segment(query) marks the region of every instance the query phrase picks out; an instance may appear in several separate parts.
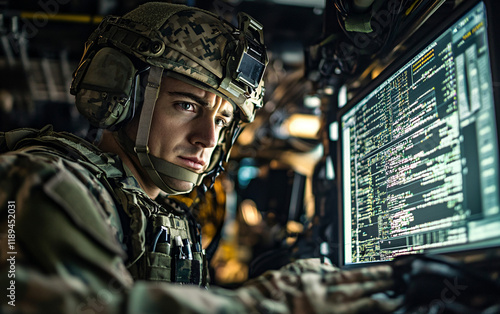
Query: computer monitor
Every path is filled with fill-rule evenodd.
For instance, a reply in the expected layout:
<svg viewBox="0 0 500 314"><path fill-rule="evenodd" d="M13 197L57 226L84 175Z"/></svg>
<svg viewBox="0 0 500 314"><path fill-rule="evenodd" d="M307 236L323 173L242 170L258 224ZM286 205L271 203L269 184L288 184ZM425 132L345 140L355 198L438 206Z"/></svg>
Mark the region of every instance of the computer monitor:
<svg viewBox="0 0 500 314"><path fill-rule="evenodd" d="M497 57L492 50L492 9L488 6L494 2L466 1L454 18L437 28L437 33L397 65L391 66L364 91L339 111L338 119L340 130L339 150L341 196L340 231L341 246L339 264L354 265L393 260L396 256L419 253L454 253L483 248L500 247L499 152L498 112L496 106L500 103L496 89L500 83L496 78Z"/></svg>

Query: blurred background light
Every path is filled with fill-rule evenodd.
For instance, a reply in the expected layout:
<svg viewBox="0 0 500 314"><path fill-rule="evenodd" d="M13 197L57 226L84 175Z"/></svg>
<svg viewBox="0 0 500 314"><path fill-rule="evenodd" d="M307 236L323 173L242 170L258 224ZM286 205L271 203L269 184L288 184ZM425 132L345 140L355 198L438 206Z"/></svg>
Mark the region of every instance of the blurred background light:
<svg viewBox="0 0 500 314"><path fill-rule="evenodd" d="M301 114L293 114L284 122L284 126L290 136L309 139L316 139L320 136L318 134L321 124L320 117L315 115Z"/></svg>
<svg viewBox="0 0 500 314"><path fill-rule="evenodd" d="M243 219L246 224L250 226L255 226L261 223L262 219L262 217L256 206L255 202L254 201L249 199L245 199L241 204L241 210Z"/></svg>

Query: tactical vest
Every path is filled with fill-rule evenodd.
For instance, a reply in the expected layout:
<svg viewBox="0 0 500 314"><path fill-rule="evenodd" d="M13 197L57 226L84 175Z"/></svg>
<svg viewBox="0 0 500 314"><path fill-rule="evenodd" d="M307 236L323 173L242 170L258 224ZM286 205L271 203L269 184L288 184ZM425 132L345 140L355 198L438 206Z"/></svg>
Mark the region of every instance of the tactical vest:
<svg viewBox="0 0 500 314"><path fill-rule="evenodd" d="M101 152L98 148L80 138L65 132L55 133L49 125L41 130L21 129L8 132L0 132L0 153L16 150L37 154L51 155L72 161L84 166L106 189L114 200L114 220L119 222L118 226L114 226L117 231L117 237L123 245L128 255L126 265L135 280L163 281L184 284L193 284L206 287L208 283L208 265L204 251L201 247L201 233L198 225L185 205L164 197L156 201L149 198L140 187L127 168L121 162L117 156Z"/></svg>

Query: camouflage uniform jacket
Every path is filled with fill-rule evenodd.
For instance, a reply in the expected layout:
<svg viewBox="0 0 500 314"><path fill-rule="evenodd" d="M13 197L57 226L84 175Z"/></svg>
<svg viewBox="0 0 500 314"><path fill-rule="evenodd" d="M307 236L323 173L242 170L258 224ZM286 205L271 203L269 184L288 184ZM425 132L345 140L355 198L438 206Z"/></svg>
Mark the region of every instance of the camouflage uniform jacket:
<svg viewBox="0 0 500 314"><path fill-rule="evenodd" d="M155 229L158 224L169 225L170 235L191 239L188 221L172 209L167 209L150 199L139 187L136 180L129 175L118 157L103 152L82 140L68 134L55 133L45 127L40 131L27 131L12 133L7 137L0 133L0 151L8 152L0 155L0 254L0 285L3 289L0 312L43 313L290 313L335 312L324 302L328 283L319 273L335 273L335 269L316 265L312 267L293 264L280 271L271 271L238 289L228 290L215 287L205 290L201 267L199 276L201 281L194 285L178 285L163 281L192 281L195 272L182 269L166 273L179 275L179 278L163 278L164 271L154 271L169 264L169 256L165 254L154 255L148 247L148 232L152 222L153 235L162 236ZM149 219L162 212L160 221ZM131 227L124 228L122 223L128 219Z"/></svg>

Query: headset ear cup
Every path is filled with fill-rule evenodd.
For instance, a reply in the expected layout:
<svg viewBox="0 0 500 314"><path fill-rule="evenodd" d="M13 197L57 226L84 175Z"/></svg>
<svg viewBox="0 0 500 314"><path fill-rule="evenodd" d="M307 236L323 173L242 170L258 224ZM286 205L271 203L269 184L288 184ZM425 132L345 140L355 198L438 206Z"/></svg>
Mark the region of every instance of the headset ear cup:
<svg viewBox="0 0 500 314"><path fill-rule="evenodd" d="M80 113L86 117L93 126L106 129L115 128L133 114L129 112L133 110L131 98L135 85L135 81L137 70L130 58L116 49L106 47L101 49L95 54L86 68L84 73L75 91L76 95L76 106Z"/></svg>

